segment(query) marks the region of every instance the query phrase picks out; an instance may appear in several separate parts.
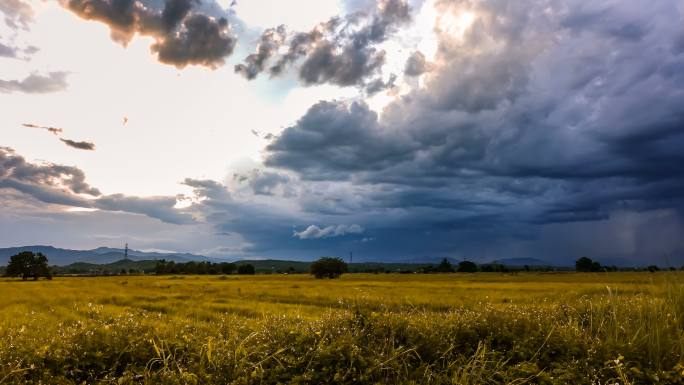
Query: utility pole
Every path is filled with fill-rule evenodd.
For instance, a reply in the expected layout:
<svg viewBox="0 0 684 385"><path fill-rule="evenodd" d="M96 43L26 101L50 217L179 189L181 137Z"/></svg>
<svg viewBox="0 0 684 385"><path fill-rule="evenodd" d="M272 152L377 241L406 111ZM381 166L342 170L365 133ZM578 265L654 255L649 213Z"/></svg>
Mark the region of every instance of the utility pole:
<svg viewBox="0 0 684 385"><path fill-rule="evenodd" d="M349 263L352 264L353 260L353 254L351 251L350 254Z"/></svg>
<svg viewBox="0 0 684 385"><path fill-rule="evenodd" d="M125 249L124 260L128 260L128 243L125 244Z"/></svg>

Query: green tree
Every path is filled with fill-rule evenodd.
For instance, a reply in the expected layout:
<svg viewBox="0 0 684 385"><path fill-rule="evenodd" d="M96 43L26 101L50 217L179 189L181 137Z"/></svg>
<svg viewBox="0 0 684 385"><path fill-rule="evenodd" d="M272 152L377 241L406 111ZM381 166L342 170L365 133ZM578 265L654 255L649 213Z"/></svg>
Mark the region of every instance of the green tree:
<svg viewBox="0 0 684 385"><path fill-rule="evenodd" d="M237 270L238 274L245 275L254 275L255 273L255 268L253 265L249 264L242 264L237 267Z"/></svg>
<svg viewBox="0 0 684 385"><path fill-rule="evenodd" d="M465 260L466 261L462 261L458 264L457 271L458 272L474 273L478 271L477 265L473 262Z"/></svg>
<svg viewBox="0 0 684 385"><path fill-rule="evenodd" d="M236 265L232 263L227 263L225 262L220 264L220 269L222 274L232 274L236 269Z"/></svg>
<svg viewBox="0 0 684 385"><path fill-rule="evenodd" d="M48 260L46 256L41 253L36 254L29 251L25 251L11 257L10 258L5 274L11 277L16 277L21 276L23 280L27 280L30 277L36 280L40 277L44 277L48 279L52 278L51 270L48 265Z"/></svg>
<svg viewBox="0 0 684 385"><path fill-rule="evenodd" d="M454 272L454 269L452 265L448 260L447 258L443 258L439 265L432 271L446 273L450 273Z"/></svg>
<svg viewBox="0 0 684 385"><path fill-rule="evenodd" d="M348 271L347 265L342 259L333 257L323 257L316 261L311 264L310 269L311 274L318 278L328 278L332 279L337 278Z"/></svg>

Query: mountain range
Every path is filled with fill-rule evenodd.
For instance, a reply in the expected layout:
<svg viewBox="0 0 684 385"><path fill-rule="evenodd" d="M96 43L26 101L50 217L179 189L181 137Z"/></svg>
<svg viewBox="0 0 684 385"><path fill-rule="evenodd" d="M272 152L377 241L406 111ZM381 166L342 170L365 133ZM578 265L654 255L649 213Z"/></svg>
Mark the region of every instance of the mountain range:
<svg viewBox="0 0 684 385"><path fill-rule="evenodd" d="M27 246L0 248L0 265L6 265L10 257L23 251L40 252L47 256L51 265L63 266L72 264L78 262L97 264L109 264L124 259L125 253L124 249L101 247L89 250L76 250L57 248L52 246L38 245ZM130 260L157 260L164 259L177 262L200 261L218 261L205 256L186 253L171 253L147 252L128 249L128 256Z"/></svg>

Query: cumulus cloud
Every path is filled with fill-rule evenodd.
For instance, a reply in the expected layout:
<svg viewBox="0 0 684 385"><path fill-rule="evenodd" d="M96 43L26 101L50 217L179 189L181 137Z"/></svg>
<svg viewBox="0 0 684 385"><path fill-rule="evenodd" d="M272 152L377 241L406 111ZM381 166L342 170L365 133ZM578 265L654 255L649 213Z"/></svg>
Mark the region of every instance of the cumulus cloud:
<svg viewBox="0 0 684 385"><path fill-rule="evenodd" d="M0 41L0 57L10 58L24 60L30 60L32 55L39 51L38 47L33 46L29 46L22 48L14 46L4 44Z"/></svg>
<svg viewBox="0 0 684 385"><path fill-rule="evenodd" d="M0 10L4 15L5 24L12 29L28 29L30 23L33 21L34 15L33 9L29 3L22 0L4 0L0 2Z"/></svg>
<svg viewBox="0 0 684 385"><path fill-rule="evenodd" d="M428 64L424 55L420 51L416 51L410 55L406 62L404 70L404 75L413 77L421 75L428 70Z"/></svg>
<svg viewBox="0 0 684 385"><path fill-rule="evenodd" d="M98 189L88 184L84 172L78 168L50 163L35 164L30 162L10 148L0 146L0 190L7 190L16 191L40 202L48 204L81 208L89 208L110 211L117 211L145 215L168 223L179 224L187 224L196 222L191 213L175 208L177 200L174 196L139 197L117 194L105 195Z"/></svg>
<svg viewBox="0 0 684 385"><path fill-rule="evenodd" d="M75 141L73 140L60 138L60 142L61 141L68 146L76 149L93 151L94 149L95 151L95 144L90 142L82 141Z"/></svg>
<svg viewBox="0 0 684 385"><path fill-rule="evenodd" d="M250 80L255 78L259 73L263 71L267 60L271 58L277 52L278 48L282 45L286 38L286 30L284 25L281 25L275 28L269 28L262 34L256 47L257 52L246 57L243 64L239 64L234 67L235 72Z"/></svg>
<svg viewBox="0 0 684 385"><path fill-rule="evenodd" d="M329 83L341 86L363 85L367 78L377 73L385 61L385 52L376 46L383 42L395 32L397 27L410 21L410 8L405 0L380 0L372 13L357 12L343 17L335 17L318 25L309 32L292 33L286 40L286 33L284 28L266 30L259 40L256 53L247 57L244 64L236 66L235 71L252 80L261 72L266 71L266 62L272 59L268 71L271 76L281 75L291 64L299 62L298 77L306 85ZM286 53L276 55L281 46L287 46Z"/></svg>
<svg viewBox="0 0 684 385"><path fill-rule="evenodd" d="M0 93L11 93L15 92L32 93L36 94L57 92L65 90L68 86L66 79L69 73L65 72L49 72L46 76L35 73L30 74L29 76L22 80L0 80Z"/></svg>
<svg viewBox="0 0 684 385"><path fill-rule="evenodd" d="M315 225L310 225L304 230L299 232L295 231L292 236L301 239L316 239L342 236L350 234L362 234L365 230L363 227L357 224L345 225L341 224L336 226L332 225L322 228Z"/></svg>
<svg viewBox="0 0 684 385"><path fill-rule="evenodd" d="M209 5L197 0L169 0L162 3L138 0L60 0L62 5L82 18L102 22L110 26L112 39L126 46L136 34L153 37L154 41L151 48L160 62L182 68L188 65L198 65L214 68L224 63L225 58L232 53L236 43L236 38L231 30L228 20L229 15L223 13L212 0Z"/></svg>
<svg viewBox="0 0 684 385"><path fill-rule="evenodd" d="M382 91L390 89L394 87L397 77L395 74L390 74L390 75L387 81L385 81L381 78L376 79L367 83L365 87L365 91L366 95L371 96L376 94Z"/></svg>
<svg viewBox="0 0 684 385"><path fill-rule="evenodd" d="M283 173L266 170L255 169L245 173L233 173L233 180L241 184L247 185L253 194L269 196L277 195L290 196L294 193L289 185L293 181L291 177Z"/></svg>
<svg viewBox="0 0 684 385"><path fill-rule="evenodd" d="M268 154L266 165L291 169L299 173L307 179L323 179L331 177L330 173L335 173L341 178L348 178L351 172L382 169L413 157L412 151L415 147L410 138L392 128L379 125L378 115L362 103L322 102L311 107L305 115L293 126L288 128L275 140L266 147Z"/></svg>
<svg viewBox="0 0 684 385"><path fill-rule="evenodd" d="M74 195L84 194L96 197L101 195L100 191L87 183L83 171L75 167L59 165L50 163L38 164L30 163L23 157L17 154L13 149L6 147L0 147L0 179L4 187L12 187L31 195L35 194L38 199L47 201L49 203L59 203L61 198L65 202L80 202L81 198Z"/></svg>

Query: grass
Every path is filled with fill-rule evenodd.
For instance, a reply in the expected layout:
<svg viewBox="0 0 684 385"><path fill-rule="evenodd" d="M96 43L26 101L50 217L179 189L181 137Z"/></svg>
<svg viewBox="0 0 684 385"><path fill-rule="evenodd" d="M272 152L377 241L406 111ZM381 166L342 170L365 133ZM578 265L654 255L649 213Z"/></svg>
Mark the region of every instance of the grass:
<svg viewBox="0 0 684 385"><path fill-rule="evenodd" d="M348 274L337 280L317 280L305 275L209 276L150 276L66 278L34 282L0 279L0 384L28 383L59 384L221 384L329 383L486 384L684 384L684 287L680 273L510 274L481 273L432 275L406 274Z"/></svg>

